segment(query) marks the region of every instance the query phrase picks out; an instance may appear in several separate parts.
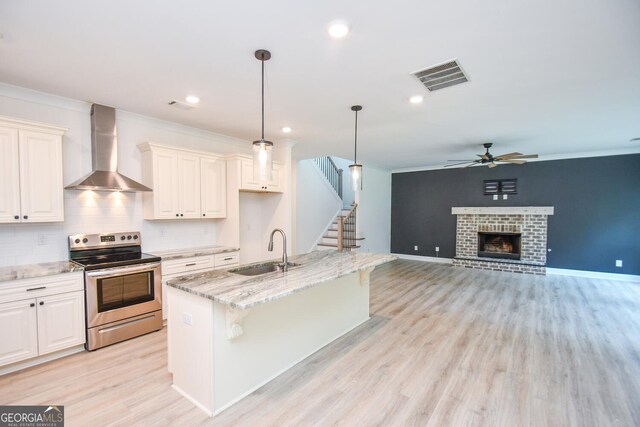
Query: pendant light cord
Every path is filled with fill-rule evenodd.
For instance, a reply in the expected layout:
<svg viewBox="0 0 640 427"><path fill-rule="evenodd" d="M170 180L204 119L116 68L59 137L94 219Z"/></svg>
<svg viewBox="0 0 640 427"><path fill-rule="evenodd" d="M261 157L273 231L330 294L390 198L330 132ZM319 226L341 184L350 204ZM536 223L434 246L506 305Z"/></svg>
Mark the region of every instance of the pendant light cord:
<svg viewBox="0 0 640 427"><path fill-rule="evenodd" d="M263 52L261 60L262 68L262 114L261 112L262 118L262 119L261 140L264 141L264 54Z"/></svg>
<svg viewBox="0 0 640 427"><path fill-rule="evenodd" d="M355 114L355 134L354 153L354 164L357 164L357 135L358 127L357 123L358 119L358 112L356 109Z"/></svg>

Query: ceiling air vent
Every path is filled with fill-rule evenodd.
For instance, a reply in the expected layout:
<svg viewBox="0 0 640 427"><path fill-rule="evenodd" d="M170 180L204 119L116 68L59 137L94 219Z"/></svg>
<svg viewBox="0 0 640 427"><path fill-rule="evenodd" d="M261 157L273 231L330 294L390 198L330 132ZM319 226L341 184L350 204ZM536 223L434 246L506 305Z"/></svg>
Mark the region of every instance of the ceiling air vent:
<svg viewBox="0 0 640 427"><path fill-rule="evenodd" d="M469 81L468 78L464 73L456 59L446 63L422 70L412 73L429 91L434 91Z"/></svg>

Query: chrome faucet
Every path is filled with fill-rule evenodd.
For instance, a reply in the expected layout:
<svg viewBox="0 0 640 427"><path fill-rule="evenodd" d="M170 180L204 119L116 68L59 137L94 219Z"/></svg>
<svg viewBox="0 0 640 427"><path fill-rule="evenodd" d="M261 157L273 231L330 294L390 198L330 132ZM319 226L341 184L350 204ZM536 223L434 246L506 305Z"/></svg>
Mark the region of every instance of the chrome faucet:
<svg viewBox="0 0 640 427"><path fill-rule="evenodd" d="M270 240L268 246L268 251L273 251L273 238L275 233L278 232L282 235L283 241L283 246L282 265L283 271L287 272L288 266L287 245L285 232L281 229L274 229L270 236Z"/></svg>

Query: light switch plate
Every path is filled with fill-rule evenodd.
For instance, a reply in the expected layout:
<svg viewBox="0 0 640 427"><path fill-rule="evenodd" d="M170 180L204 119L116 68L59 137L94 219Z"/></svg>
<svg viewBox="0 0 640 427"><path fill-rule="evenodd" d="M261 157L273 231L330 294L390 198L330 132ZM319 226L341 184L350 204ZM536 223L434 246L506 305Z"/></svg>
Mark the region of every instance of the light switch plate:
<svg viewBox="0 0 640 427"><path fill-rule="evenodd" d="M623 260L616 260L615 265L617 267L623 267Z"/></svg>
<svg viewBox="0 0 640 427"><path fill-rule="evenodd" d="M503 195L503 200L507 200L508 199L508 195L506 194Z"/></svg>
<svg viewBox="0 0 640 427"><path fill-rule="evenodd" d="M498 195L493 195L493 200L498 200Z"/></svg>
<svg viewBox="0 0 640 427"><path fill-rule="evenodd" d="M191 314L189 313L183 313L183 322L186 324L191 326L193 323L193 319Z"/></svg>

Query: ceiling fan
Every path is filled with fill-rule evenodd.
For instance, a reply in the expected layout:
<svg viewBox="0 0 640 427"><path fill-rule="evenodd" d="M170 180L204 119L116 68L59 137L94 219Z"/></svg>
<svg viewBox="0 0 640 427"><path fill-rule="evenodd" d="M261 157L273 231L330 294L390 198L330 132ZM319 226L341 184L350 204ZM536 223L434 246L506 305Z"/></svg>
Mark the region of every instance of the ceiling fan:
<svg viewBox="0 0 640 427"><path fill-rule="evenodd" d="M537 154L525 155L518 152L509 153L497 156L493 156L489 151L493 144L491 143L484 143L483 145L486 150L485 154L478 154L479 159L473 160L449 160L447 161L459 162L453 164L445 165L445 167L450 167L465 164L469 164L465 167L469 167L478 165L482 166L487 165L490 169L499 165L495 162L499 162L517 164L523 164L527 162L521 159L539 158Z"/></svg>

